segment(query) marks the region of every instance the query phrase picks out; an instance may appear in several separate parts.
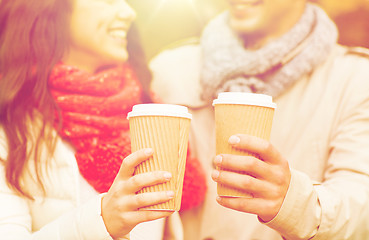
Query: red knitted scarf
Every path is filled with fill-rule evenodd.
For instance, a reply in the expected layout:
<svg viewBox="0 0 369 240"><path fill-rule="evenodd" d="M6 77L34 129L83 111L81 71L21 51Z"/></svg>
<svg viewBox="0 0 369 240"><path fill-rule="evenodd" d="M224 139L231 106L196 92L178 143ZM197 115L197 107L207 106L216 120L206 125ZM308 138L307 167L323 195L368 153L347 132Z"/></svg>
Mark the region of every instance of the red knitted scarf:
<svg viewBox="0 0 369 240"><path fill-rule="evenodd" d="M49 86L52 94L61 111L62 121L62 127L59 133L65 139L72 143L76 150L75 156L82 176L99 192L107 192L120 168L122 160L131 153L128 121L126 118L133 105L141 103L140 97L142 89L133 71L128 64L102 71L95 74L90 74L75 67L59 64L53 70L49 79ZM185 172L181 210L185 210L198 205L203 201L206 189L205 176L197 159L188 157Z"/></svg>

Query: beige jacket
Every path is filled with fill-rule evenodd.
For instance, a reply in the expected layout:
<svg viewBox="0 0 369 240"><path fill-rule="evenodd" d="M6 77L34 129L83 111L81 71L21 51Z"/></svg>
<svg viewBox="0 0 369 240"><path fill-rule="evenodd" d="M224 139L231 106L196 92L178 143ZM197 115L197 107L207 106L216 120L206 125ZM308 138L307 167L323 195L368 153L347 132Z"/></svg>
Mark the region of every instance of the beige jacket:
<svg viewBox="0 0 369 240"><path fill-rule="evenodd" d="M154 77L152 88L165 102L185 105L189 107L193 115L191 139L192 148L199 158L207 172L208 192L204 205L196 210L182 214L186 240L267 240L296 239L354 239L358 240L369 239L369 57L359 53L349 53L346 48L337 45L327 61L321 65L310 75L304 77L298 81L282 95L274 100L277 104L273 125L271 141L289 162L292 174L289 190L282 207L276 217L270 222L263 224L259 222L256 216L224 208L216 203L216 184L211 180L212 162L215 154L214 112L212 106L200 100L201 87L199 83L199 73L201 66L201 51L198 45L189 45L165 51L150 61Z"/></svg>
<svg viewBox="0 0 369 240"><path fill-rule="evenodd" d="M54 157L48 166L46 175L44 175L43 181L45 189L45 195L36 183L35 174L32 167L29 167L24 175L24 185L26 190L36 199L33 201L18 195L6 184L4 166L0 161L0 240L53 240L112 240L106 228L101 216L101 194L97 194L89 184L84 180L80 174L73 150L64 142L59 139L57 143L56 150ZM164 239L173 240L183 240L183 234L178 213L173 213L166 222L162 219L149 223L140 224L130 233L130 240L160 240ZM4 133L0 126L0 159L6 159L7 153L6 141ZM129 239L129 236L127 236L121 239ZM40 163L45 165L42 158Z"/></svg>

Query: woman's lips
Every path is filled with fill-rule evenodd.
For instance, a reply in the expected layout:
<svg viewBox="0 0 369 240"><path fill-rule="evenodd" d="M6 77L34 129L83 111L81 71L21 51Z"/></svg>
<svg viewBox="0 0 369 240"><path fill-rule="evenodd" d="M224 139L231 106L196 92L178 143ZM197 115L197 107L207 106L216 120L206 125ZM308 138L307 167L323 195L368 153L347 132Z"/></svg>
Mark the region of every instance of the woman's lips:
<svg viewBox="0 0 369 240"><path fill-rule="evenodd" d="M110 29L108 32L108 33L112 39L114 39L117 43L121 44L125 44L127 41L127 31L126 29L116 28L114 29Z"/></svg>

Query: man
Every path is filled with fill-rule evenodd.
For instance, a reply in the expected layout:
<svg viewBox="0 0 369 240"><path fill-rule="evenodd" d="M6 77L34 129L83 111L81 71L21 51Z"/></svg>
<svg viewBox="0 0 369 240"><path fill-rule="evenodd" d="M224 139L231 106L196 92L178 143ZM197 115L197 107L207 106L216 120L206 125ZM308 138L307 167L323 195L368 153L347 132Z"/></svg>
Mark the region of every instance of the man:
<svg viewBox="0 0 369 240"><path fill-rule="evenodd" d="M332 239L365 239L369 234L369 173L369 59L365 49L349 49L337 44L337 30L334 24L321 9L305 0L228 0L229 9L216 17L205 27L199 43L165 51L152 60L151 66L154 76L152 87L166 102L185 105L191 109L193 116L191 142L208 175L208 192L204 204L195 210L181 213L186 240L231 240ZM263 159L222 154L215 157L214 111L211 104L218 92L233 91L264 93L272 96L277 105L270 142L247 135L237 134L228 140L232 146L258 154ZM253 198L231 198L217 197L216 182L225 184L251 193ZM214 170L214 165L224 167L229 171ZM241 170L248 174L237 173L232 170Z"/></svg>

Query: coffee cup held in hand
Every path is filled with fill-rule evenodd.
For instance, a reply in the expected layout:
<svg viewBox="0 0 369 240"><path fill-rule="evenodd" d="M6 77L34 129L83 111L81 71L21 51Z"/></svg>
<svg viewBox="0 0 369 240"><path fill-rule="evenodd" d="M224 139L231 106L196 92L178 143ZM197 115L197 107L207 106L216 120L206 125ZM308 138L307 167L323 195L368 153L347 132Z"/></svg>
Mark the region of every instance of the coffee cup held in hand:
<svg viewBox="0 0 369 240"><path fill-rule="evenodd" d="M170 210L179 211L181 202L184 174L187 152L190 123L192 117L187 108L183 106L168 104L152 104L143 104L135 105L132 110L128 115L131 138L131 148L132 152L145 148L152 148L154 152L153 156L138 166L135 171L135 174L154 171L169 171L172 175L172 179L168 182L144 188L140 192L174 191L175 195L174 198L167 202L144 208L146 210Z"/></svg>
<svg viewBox="0 0 369 240"><path fill-rule="evenodd" d="M234 148L228 143L228 139L233 135L238 134L246 134L269 140L272 126L274 112L276 107L276 104L272 102L272 97L267 95L251 93L231 92L227 92L218 94L218 98L213 101L213 105L215 109L216 133L216 154L251 155L257 157L251 153ZM246 192L226 186L222 184L218 184L217 189L219 196L239 197L249 197L250 195Z"/></svg>

